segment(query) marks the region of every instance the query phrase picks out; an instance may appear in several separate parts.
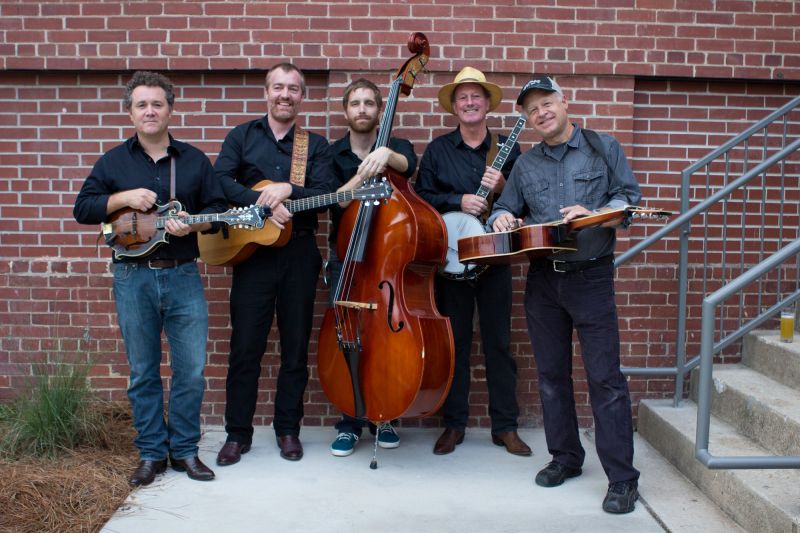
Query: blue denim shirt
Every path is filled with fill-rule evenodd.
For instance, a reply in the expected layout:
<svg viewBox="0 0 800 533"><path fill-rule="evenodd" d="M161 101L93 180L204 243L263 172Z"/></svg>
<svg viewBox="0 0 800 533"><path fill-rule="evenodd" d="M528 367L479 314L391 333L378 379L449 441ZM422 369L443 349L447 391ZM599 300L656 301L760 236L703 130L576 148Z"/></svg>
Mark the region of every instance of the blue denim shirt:
<svg viewBox="0 0 800 533"><path fill-rule="evenodd" d="M592 210L604 207L618 208L637 204L641 198L640 190L620 144L611 135L599 134L610 168L603 159L589 144L582 133L582 129L576 125L573 134L566 144L566 150L556 153L544 142L538 144L521 156L517 161L502 193L495 203L493 211L487 222L489 226L500 214L507 212L523 219L525 225L548 223L562 218L559 209L578 204ZM577 252L559 253L557 259L567 261L581 261L613 254L615 242L615 228L588 228L577 232Z"/></svg>

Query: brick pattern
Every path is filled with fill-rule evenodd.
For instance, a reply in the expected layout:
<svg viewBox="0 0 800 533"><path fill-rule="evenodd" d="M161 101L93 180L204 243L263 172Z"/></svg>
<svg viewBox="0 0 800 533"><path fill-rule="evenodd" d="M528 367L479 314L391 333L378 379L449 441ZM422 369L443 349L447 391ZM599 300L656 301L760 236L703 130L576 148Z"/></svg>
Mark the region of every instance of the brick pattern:
<svg viewBox="0 0 800 533"><path fill-rule="evenodd" d="M548 71L555 74L773 79L800 80L800 6L792 0L615 0L607 3L593 0L540 0L522 2L391 0L387 2L218 1L100 2L6 1L0 7L0 69L90 71L148 69L176 71L265 69L282 58L296 58L304 70L390 70L405 53L404 43L410 31L426 32L434 47L432 71L456 71L467 64L489 71L514 72Z"/></svg>
<svg viewBox="0 0 800 533"><path fill-rule="evenodd" d="M677 211L681 169L799 92L797 84L769 79L797 79L797 2L692 2L692 12L680 1L652 3L616 1L601 9L587 1L528 3L530 7L466 5L462 2L361 4L357 3L149 2L120 3L20 2L0 5L0 205L0 399L13 397L37 361L91 360L93 386L109 398L124 399L128 368L116 325L106 247L96 248L96 230L73 222L71 208L79 187L97 157L132 133L121 103L121 88L134 67L165 71L178 86L172 132L176 137L194 144L214 158L228 129L263 113L263 70L288 56L307 71L309 93L303 108L303 125L334 140L345 131L340 100L345 84L362 74L386 89L394 72L409 55L402 44L411 30L426 30L435 47L428 68L409 96L401 96L393 132L412 141L420 157L428 141L456 126L453 117L442 113L435 99L438 87L453 80L454 72L468 64L484 69L491 80L506 88L522 86L532 69L552 71L569 95L571 116L588 127L613 133L623 144L649 203ZM673 237L617 272L624 365L673 366L677 244ZM204 422L222 424L229 329L227 296L231 278L225 268L207 267L205 277L211 317ZM515 266L512 348L517 357L523 426L540 422L536 376L522 309L525 268ZM256 424L269 424L278 366L278 337L273 331L264 360ZM489 427L485 373L477 334L473 348L472 426ZM312 365L306 404L306 425L331 425L339 415L326 401ZM634 377L630 383L635 398L671 394L672 380ZM505 100L490 120L490 127L507 132L516 121L515 90L507 88ZM576 396L582 425L592 425L580 358L576 356ZM637 223L620 236L619 251L659 228L659 223ZM775 223L760 240L769 243L796 237L797 212L791 212L782 237ZM787 169L786 198L798 205L797 163ZM712 222L707 248L718 254L723 219ZM699 317L697 296L691 302L690 340L696 347ZM320 283L314 325L321 321L328 295ZM661 81L649 76L710 77L720 81ZM325 255L328 226L323 218L317 242ZM524 151L537 141L528 129L519 138ZM709 42L725 35L731 50L718 50ZM767 205L772 207L778 187L770 180ZM693 263L703 263L702 247L693 244ZM764 80L760 83L730 82L732 76ZM403 424L438 425L438 417ZM719 169L715 168L709 185L720 185ZM665 50L680 36L681 51ZM696 184L697 198L705 194L705 182ZM751 216L742 203L731 212ZM788 127L796 136L796 117ZM313 339L310 351L312 364L316 350ZM693 283L695 296L705 287ZM752 190L746 200L759 199Z"/></svg>

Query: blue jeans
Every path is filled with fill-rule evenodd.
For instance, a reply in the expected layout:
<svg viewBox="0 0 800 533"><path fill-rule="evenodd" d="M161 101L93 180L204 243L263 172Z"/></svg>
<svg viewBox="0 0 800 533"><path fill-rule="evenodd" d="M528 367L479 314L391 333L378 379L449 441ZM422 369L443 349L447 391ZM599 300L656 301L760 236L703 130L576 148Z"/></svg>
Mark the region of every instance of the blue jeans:
<svg viewBox="0 0 800 533"><path fill-rule="evenodd" d="M586 455L580 442L572 375L573 349L573 329L577 331L582 353L596 433L595 444L600 461L610 483L638 479L639 473L633 466L633 435L630 397L627 382L620 370L620 349L618 319L615 302L613 264L602 264L582 271L562 273L555 272L550 261L532 261L527 277L525 300L526 317L539 377L539 388L548 450L555 461L572 468L580 468Z"/></svg>
<svg viewBox="0 0 800 533"><path fill-rule="evenodd" d="M119 323L124 341L130 369L128 396L132 406L134 424L137 434L135 441L142 460L162 460L169 454L177 460L197 456L200 436L200 411L205 387L204 370L208 332L207 304L196 262L189 262L174 268L153 269L137 264L117 264L114 273L114 292ZM161 338L162 329L165 333L170 347L170 365L172 372L167 420L164 419L164 398L160 369L162 359Z"/></svg>

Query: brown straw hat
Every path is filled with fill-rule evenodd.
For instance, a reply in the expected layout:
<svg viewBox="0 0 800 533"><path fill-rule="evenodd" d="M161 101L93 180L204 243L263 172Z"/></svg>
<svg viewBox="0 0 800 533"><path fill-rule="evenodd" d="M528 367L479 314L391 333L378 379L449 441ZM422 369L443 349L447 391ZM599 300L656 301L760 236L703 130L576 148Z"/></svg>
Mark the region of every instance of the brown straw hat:
<svg viewBox="0 0 800 533"><path fill-rule="evenodd" d="M480 71L472 67L465 67L456 75L453 82L445 85L438 91L438 99L442 107L453 115L452 100L452 94L458 85L466 83L477 83L486 89L490 96L489 111L493 110L501 103L503 96L501 88L495 84L487 82L484 74Z"/></svg>

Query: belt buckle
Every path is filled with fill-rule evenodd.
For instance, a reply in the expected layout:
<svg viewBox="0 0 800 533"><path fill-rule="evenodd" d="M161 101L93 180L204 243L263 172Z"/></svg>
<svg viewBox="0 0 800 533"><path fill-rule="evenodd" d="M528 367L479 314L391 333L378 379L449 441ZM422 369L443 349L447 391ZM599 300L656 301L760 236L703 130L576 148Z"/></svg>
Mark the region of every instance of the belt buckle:
<svg viewBox="0 0 800 533"><path fill-rule="evenodd" d="M568 262L564 261L554 260L550 262L552 262L553 268L554 271L560 273L565 273L568 271L566 270L559 269L559 264L565 265Z"/></svg>
<svg viewBox="0 0 800 533"><path fill-rule="evenodd" d="M170 267L164 266L156 266L152 264L153 262L158 261L163 261L165 260L157 259L154 260L150 259L152 260L147 260L146 264L149 269L159 270L164 269Z"/></svg>

